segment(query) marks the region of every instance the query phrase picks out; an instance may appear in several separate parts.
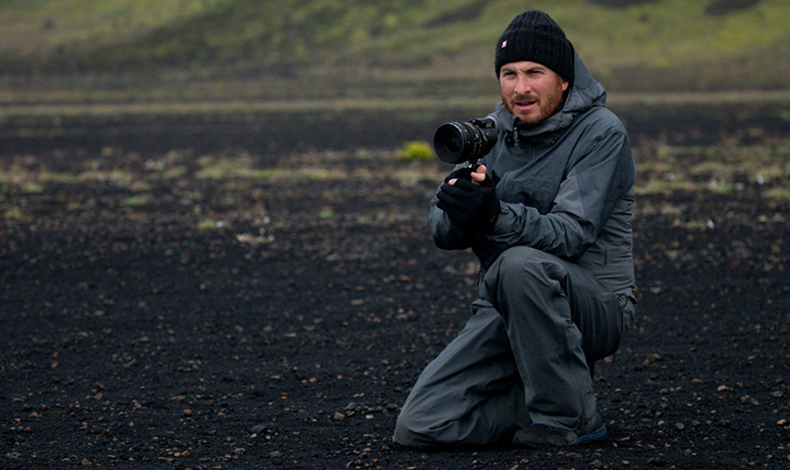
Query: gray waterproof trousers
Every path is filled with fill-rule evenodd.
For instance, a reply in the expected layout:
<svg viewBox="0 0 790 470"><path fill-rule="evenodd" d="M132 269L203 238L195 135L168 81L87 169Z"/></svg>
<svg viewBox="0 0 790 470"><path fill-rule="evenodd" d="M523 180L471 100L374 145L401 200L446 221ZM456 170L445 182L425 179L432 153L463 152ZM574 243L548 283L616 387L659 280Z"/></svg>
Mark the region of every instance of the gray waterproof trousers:
<svg viewBox="0 0 790 470"><path fill-rule="evenodd" d="M482 445L510 440L516 431L534 422L569 430L579 430L587 426L596 412L589 363L614 353L619 344L623 328L622 306L617 296L581 267L536 249L520 246L507 249L487 271L480 288L481 299L473 303L473 314L462 331L422 372L399 414L393 440L403 445L416 446Z"/></svg>

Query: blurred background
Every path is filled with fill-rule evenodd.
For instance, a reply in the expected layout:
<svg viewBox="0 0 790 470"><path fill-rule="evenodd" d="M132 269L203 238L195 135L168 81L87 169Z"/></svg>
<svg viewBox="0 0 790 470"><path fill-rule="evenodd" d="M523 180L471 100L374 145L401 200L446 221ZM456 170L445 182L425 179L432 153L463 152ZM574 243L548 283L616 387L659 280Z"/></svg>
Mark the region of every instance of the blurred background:
<svg viewBox="0 0 790 470"><path fill-rule="evenodd" d="M637 147L645 142L675 145L752 144L786 138L790 124L790 27L790 3L785 0L572 0L562 1L464 0L4 0L0 6L0 152L14 154L62 149L100 157L108 147L146 153L188 148L200 154L230 147L251 151L263 166L275 164L283 155L314 149L398 148L415 141L428 144L437 125L446 120L464 120L490 112L499 98L493 64L494 44L511 18L529 8L546 10L561 25L591 71L609 92L609 106L624 120Z"/></svg>
<svg viewBox="0 0 790 470"><path fill-rule="evenodd" d="M497 97L493 66L494 43L513 16L528 8L544 9L562 26L590 69L611 93L704 91L773 90L786 88L790 74L790 3L785 0L572 0L561 1L467 0L7 0L0 3L0 100L1 104L105 102L115 103L211 100L280 100L470 98L491 100Z"/></svg>

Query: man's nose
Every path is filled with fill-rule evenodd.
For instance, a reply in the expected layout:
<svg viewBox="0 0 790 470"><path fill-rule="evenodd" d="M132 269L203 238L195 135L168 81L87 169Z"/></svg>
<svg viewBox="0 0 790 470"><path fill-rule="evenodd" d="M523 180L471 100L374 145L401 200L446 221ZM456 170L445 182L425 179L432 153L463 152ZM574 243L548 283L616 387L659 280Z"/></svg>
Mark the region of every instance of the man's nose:
<svg viewBox="0 0 790 470"><path fill-rule="evenodd" d="M524 77L520 77L516 83L515 91L517 95L523 95L528 94L531 90L531 85L528 80Z"/></svg>

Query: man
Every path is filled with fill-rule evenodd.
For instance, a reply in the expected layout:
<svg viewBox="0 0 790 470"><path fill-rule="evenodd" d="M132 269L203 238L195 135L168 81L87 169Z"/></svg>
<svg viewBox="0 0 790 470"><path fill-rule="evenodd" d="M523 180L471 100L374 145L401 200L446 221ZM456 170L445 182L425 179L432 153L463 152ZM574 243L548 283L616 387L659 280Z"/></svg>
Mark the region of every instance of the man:
<svg viewBox="0 0 790 470"><path fill-rule="evenodd" d="M605 90L591 76L560 27L545 12L528 11L514 18L498 41L495 61L502 101L490 116L498 122L498 142L476 170L459 167L446 178L431 205L429 220L434 240L439 249L473 249L481 264L479 299L472 303L473 314L459 336L423 371L400 412L393 441L410 446L482 445L506 441L533 447L592 443L605 438L608 431L596 409L591 374L593 362L616 352L623 332L631 326L635 304L631 217L636 169L626 131L617 117L605 108Z"/></svg>

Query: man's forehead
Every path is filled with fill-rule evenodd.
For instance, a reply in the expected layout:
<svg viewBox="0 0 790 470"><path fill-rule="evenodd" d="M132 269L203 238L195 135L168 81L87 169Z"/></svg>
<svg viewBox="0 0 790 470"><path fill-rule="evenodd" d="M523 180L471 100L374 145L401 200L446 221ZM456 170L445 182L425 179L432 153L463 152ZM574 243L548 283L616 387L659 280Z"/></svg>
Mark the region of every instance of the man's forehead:
<svg viewBox="0 0 790 470"><path fill-rule="evenodd" d="M549 68L542 64L536 62L528 61L520 61L516 62L511 62L503 65L501 70L507 70L507 69L516 71L523 70L545 69L548 70Z"/></svg>

